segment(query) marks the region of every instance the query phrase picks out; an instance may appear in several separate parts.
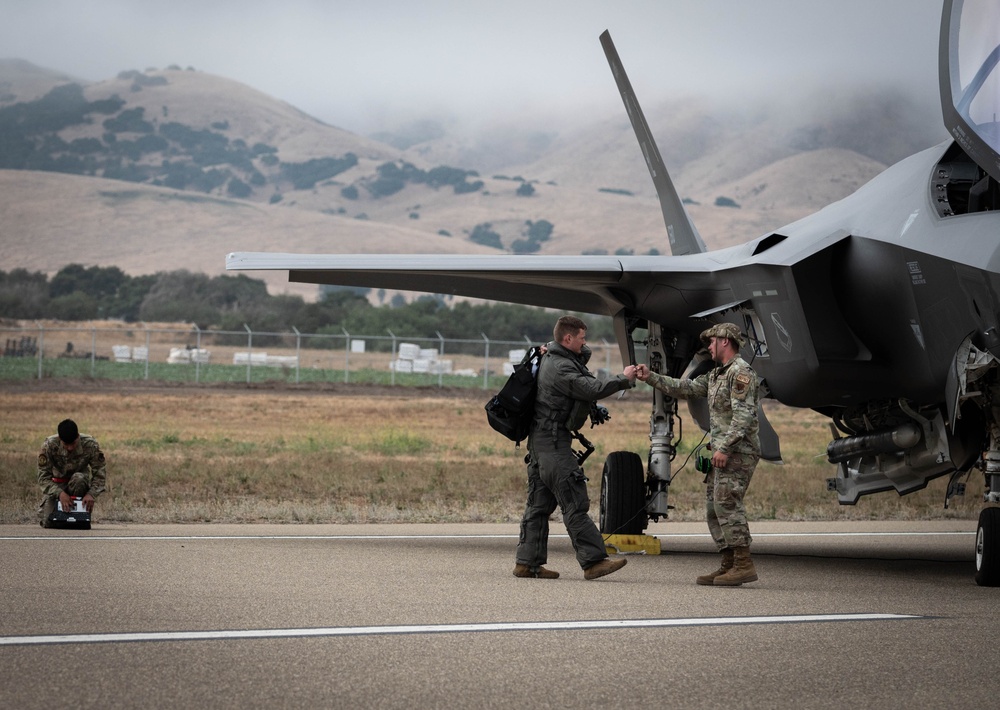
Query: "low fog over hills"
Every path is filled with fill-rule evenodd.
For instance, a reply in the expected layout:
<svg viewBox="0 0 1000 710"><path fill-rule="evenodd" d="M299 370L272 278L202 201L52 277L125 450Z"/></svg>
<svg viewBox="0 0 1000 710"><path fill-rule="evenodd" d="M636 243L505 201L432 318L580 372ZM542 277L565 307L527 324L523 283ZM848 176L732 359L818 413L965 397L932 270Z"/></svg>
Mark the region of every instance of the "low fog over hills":
<svg viewBox="0 0 1000 710"><path fill-rule="evenodd" d="M240 83L187 68L123 72L114 78L90 84L16 60L2 60L0 66L0 222L4 269L22 267L51 274L67 264L116 265L132 275L180 268L221 274L228 251L538 253L667 253L665 231L651 181L626 115L567 124L494 126L485 132L416 116L396 130L366 137L330 126ZM688 96L644 108L655 138L696 225L711 249L731 245L764 234L849 194L893 162L946 138L937 108L900 92L827 88L806 104L760 102L735 106ZM276 274L268 283L274 292L293 290Z"/></svg>

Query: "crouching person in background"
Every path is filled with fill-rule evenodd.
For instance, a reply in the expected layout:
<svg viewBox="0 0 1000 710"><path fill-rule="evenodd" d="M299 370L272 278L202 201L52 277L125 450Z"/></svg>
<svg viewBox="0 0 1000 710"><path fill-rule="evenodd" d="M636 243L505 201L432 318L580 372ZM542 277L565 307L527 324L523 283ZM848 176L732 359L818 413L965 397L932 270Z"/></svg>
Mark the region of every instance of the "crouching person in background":
<svg viewBox="0 0 1000 710"><path fill-rule="evenodd" d="M96 498L106 489L106 461L99 444L93 437L80 434L76 422L67 418L58 424L57 434L46 438L39 453L37 480L44 496L39 508L41 525L46 528L51 527L50 520L59 502L65 512L73 509L73 497L80 497L88 513L92 513Z"/></svg>

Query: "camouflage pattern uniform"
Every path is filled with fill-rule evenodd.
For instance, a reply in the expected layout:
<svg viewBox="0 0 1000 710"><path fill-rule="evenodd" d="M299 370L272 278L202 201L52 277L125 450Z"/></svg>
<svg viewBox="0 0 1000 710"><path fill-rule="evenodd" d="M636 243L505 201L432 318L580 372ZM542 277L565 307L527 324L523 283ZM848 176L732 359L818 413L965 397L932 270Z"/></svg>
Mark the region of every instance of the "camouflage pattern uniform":
<svg viewBox="0 0 1000 710"><path fill-rule="evenodd" d="M550 342L539 366L534 420L527 444L529 453L527 460L528 497L520 528L520 538L516 553L516 563L534 569L546 563L550 515L559 507L581 568L586 569L608 558L603 536L589 515L590 502L586 484L588 480L572 451L572 432L579 430L589 419L591 403L632 386L623 374L607 380L598 379L586 369L592 351L584 345L579 356L556 342Z"/></svg>
<svg viewBox="0 0 1000 710"><path fill-rule="evenodd" d="M706 503L708 527L719 549L749 546L752 541L748 526L743 499L760 457L759 426L757 415L758 395L758 378L752 368L737 354L733 359L692 380L674 378L650 372L647 383L673 396L686 399L707 396L710 410L710 431L711 449L725 454L729 457L724 469L714 468L706 477ZM742 336L735 326L727 323L715 326L702 333L702 341L714 336L731 337L742 344Z"/></svg>
<svg viewBox="0 0 1000 710"><path fill-rule="evenodd" d="M72 496L82 497L88 493L96 499L106 488L106 464L105 457L97 441L91 436L81 434L73 451L67 451L58 435L48 437L43 444L38 459L37 480L44 497L39 507L42 521L46 521L51 513L55 511L59 495L63 491Z"/></svg>

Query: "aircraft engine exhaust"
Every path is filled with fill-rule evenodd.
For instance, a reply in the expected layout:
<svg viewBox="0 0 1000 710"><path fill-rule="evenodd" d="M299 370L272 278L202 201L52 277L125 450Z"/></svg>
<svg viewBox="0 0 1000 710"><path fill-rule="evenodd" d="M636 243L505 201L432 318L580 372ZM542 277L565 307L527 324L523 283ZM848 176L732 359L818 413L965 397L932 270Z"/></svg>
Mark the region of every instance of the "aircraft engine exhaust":
<svg viewBox="0 0 1000 710"><path fill-rule="evenodd" d="M831 441L827 449L828 461L833 464L842 462L862 456L897 452L914 447L921 439L921 430L916 424L904 424L894 429L857 436L841 438Z"/></svg>

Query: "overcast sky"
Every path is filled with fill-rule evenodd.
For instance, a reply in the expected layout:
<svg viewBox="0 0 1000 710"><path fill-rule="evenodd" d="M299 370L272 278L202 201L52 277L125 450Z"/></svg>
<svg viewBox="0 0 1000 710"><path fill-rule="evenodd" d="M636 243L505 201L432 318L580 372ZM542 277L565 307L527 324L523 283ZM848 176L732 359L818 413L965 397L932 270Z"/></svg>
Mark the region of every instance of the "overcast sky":
<svg viewBox="0 0 1000 710"><path fill-rule="evenodd" d="M673 94L695 92L713 94L769 90L791 95L841 80L886 80L934 94L941 0L353 0L0 0L0 58L19 58L90 81L112 78L122 70L179 65L234 79L287 102L328 123L364 133L391 127L401 113L445 115L482 120L549 111L560 116L583 112L622 110L598 37L608 28L643 104Z"/></svg>

